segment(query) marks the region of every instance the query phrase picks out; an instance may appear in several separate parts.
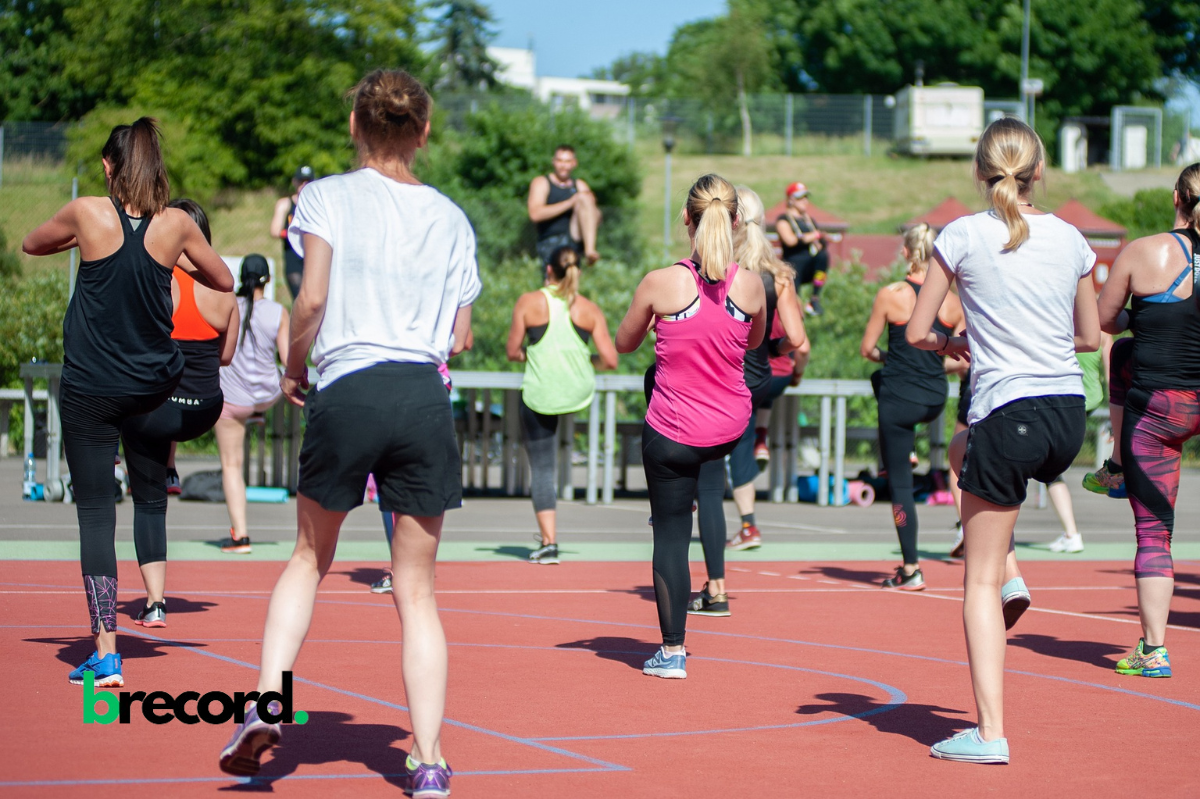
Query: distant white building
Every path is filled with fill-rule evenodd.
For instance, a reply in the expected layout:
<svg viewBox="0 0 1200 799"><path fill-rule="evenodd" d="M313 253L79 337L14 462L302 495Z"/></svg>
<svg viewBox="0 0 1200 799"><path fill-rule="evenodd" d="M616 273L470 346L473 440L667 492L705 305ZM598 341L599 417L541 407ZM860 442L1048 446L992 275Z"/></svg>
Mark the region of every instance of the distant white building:
<svg viewBox="0 0 1200 799"><path fill-rule="evenodd" d="M625 107L630 87L614 81L581 78L549 77L538 77L536 71L536 56L533 50L516 48L488 47L487 53L499 66L497 77L502 83L530 91L543 102L554 105L574 105L587 112L594 118L612 118L618 116Z"/></svg>

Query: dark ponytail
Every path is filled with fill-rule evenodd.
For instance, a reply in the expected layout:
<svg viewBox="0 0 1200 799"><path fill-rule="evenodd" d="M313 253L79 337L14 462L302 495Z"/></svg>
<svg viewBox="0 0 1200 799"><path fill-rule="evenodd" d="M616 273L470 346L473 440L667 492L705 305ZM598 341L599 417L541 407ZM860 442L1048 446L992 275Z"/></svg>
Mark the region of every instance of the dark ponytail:
<svg viewBox="0 0 1200 799"><path fill-rule="evenodd" d="M241 283L236 294L246 299L246 312L242 324L242 334L239 347L243 345L248 332L252 338L251 323L253 312L255 290L266 285L270 278L269 266L267 260L259 254L250 254L243 258L240 271L240 277Z"/></svg>
<svg viewBox="0 0 1200 799"><path fill-rule="evenodd" d="M111 169L108 185L110 195L123 205L132 207L138 216L148 219L163 209L169 201L169 184L160 144L160 133L156 120L143 116L131 125L121 125L114 127L102 151L102 157L108 162Z"/></svg>

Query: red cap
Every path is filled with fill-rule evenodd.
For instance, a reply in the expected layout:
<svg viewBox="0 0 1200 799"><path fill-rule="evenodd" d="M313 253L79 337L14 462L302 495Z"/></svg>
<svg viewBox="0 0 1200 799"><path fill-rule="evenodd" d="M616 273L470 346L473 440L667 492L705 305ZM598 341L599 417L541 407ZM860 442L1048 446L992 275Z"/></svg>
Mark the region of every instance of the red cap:
<svg viewBox="0 0 1200 799"><path fill-rule="evenodd" d="M793 198L804 197L808 195L809 191L803 182L794 182L789 184L785 193L788 198Z"/></svg>

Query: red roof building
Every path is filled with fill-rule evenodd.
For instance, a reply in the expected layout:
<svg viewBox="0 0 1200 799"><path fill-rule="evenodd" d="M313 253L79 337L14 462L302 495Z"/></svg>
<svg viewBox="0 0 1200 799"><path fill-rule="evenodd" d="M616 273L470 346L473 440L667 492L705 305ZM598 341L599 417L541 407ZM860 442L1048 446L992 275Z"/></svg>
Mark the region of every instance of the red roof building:
<svg viewBox="0 0 1200 799"><path fill-rule="evenodd" d="M1120 225L1096 214L1076 199L1072 199L1053 212L1061 219L1076 227L1084 237L1097 256L1097 260L1093 273L1093 280L1098 291L1106 280L1110 269L1117 256L1126 244L1127 229Z"/></svg>
<svg viewBox="0 0 1200 799"><path fill-rule="evenodd" d="M939 204L929 211L906 222L899 228L902 233L919 224L924 223L928 224L935 233L940 232L947 225L959 218L974 213L970 209L955 197L949 196Z"/></svg>

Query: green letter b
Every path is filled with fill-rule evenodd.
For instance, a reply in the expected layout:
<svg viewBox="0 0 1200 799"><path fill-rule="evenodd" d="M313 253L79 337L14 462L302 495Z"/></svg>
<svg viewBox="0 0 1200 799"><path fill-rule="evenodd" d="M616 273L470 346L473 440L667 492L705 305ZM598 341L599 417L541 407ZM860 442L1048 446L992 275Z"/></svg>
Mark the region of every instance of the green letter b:
<svg viewBox="0 0 1200 799"><path fill-rule="evenodd" d="M95 674L89 670L84 673L83 718L85 724L110 724L118 718L119 708L117 698L113 693L104 690L98 691L94 690ZM97 702L104 702L107 710L102 714L96 711Z"/></svg>

